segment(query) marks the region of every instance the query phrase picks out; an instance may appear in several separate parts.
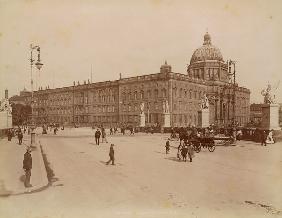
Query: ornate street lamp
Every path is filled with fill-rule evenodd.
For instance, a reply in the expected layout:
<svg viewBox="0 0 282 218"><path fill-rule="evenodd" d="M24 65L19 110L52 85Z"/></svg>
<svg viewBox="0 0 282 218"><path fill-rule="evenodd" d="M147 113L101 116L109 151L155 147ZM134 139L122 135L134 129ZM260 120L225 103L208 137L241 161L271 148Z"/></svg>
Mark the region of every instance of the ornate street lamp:
<svg viewBox="0 0 282 218"><path fill-rule="evenodd" d="M35 134L34 132L35 126L33 114L34 95L33 90L33 74L32 69L33 71L33 65L35 65L38 70L38 71L42 68L43 64L41 63L40 56L40 47L38 46L33 46L31 43L30 48L30 67L31 77L31 131L31 145L33 145L35 141ZM38 55L37 62L34 64L35 59L33 59L33 52L35 49L38 53Z"/></svg>
<svg viewBox="0 0 282 218"><path fill-rule="evenodd" d="M232 121L233 119L232 124L234 128L235 126L236 117L235 114L236 98L236 62L231 60L227 61L228 70L228 74L229 80L233 86L231 87L233 87L232 104L233 108L232 106L232 109L233 116ZM231 70L233 64L233 73ZM232 81L232 76L233 78L233 84Z"/></svg>

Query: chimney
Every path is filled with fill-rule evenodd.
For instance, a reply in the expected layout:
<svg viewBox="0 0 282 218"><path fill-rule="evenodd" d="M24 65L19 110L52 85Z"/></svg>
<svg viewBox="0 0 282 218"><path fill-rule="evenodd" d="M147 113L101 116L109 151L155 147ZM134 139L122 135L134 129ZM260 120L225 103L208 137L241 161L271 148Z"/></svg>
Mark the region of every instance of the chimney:
<svg viewBox="0 0 282 218"><path fill-rule="evenodd" d="M8 89L5 89L5 99L8 99Z"/></svg>

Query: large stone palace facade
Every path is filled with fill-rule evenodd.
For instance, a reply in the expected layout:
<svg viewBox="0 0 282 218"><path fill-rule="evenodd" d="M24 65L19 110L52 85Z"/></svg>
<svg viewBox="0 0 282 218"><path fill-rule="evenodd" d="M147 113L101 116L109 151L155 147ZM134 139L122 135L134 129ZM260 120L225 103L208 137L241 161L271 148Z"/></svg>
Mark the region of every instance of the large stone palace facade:
<svg viewBox="0 0 282 218"><path fill-rule="evenodd" d="M230 125L235 118L238 125L245 125L249 120L250 90L246 88L240 87L235 83L230 83L228 75L228 65L224 61L219 49L212 45L210 36L207 32L204 37L204 44L194 52L191 58L190 63L185 74L176 73L172 72L172 67L166 63L160 67L160 72L158 73L127 78L121 78L117 80L93 83L87 82L81 84L73 82L73 86L52 89L46 88L34 92L34 116L38 124L47 123L60 123L65 125L75 123L79 125L97 125L111 126L118 125L122 123L129 125L138 126L140 121L140 105L144 102L144 111L146 119L146 125L163 125L164 109L164 102L168 101L171 126L186 126L198 124L198 112L200 108L201 99L206 92L209 99L210 124L223 125Z"/></svg>

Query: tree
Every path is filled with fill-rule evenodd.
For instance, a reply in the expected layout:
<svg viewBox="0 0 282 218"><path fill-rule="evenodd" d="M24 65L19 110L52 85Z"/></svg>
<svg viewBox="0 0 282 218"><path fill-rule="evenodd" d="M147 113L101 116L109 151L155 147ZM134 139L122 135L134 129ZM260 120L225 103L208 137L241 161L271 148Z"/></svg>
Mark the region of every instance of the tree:
<svg viewBox="0 0 282 218"><path fill-rule="evenodd" d="M31 115L31 107L30 105L16 104L12 104L12 119L13 125L21 125L27 123L28 120Z"/></svg>

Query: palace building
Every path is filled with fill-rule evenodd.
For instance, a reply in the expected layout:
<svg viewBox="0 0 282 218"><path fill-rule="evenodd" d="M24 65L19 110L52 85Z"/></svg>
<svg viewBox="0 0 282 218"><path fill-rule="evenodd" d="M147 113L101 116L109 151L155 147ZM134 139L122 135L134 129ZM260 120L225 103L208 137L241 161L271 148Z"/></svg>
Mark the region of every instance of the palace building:
<svg viewBox="0 0 282 218"><path fill-rule="evenodd" d="M230 125L235 120L237 124L243 126L249 121L250 95L250 90L240 86L229 78L230 72L229 65L225 62L219 49L212 44L210 35L207 32L204 36L204 42L202 46L195 50L190 60L190 63L185 74L173 72L171 66L166 62L160 67L160 71L157 73L126 78L121 78L117 80L93 83L89 81L82 84L73 82L73 86L52 89L46 88L34 92L34 116L38 124L49 123L60 123L66 125L75 123L82 126L98 125L111 126L122 124L138 126L140 122L140 105L144 102L144 111L146 119L146 125L157 125L162 126L164 121L164 102L168 101L170 118L170 126L186 126L198 124L198 114L202 97L206 93L208 97L209 101L210 124L225 126ZM28 97L25 92L26 99Z"/></svg>

